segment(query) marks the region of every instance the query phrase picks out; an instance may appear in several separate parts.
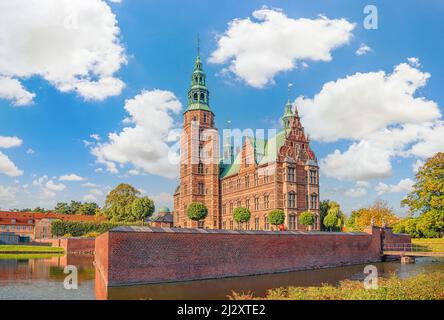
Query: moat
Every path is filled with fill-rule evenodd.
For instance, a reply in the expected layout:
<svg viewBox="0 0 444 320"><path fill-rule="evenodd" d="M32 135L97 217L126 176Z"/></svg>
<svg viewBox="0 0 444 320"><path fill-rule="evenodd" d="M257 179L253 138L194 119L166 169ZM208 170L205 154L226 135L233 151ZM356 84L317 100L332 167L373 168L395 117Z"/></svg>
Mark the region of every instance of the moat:
<svg viewBox="0 0 444 320"><path fill-rule="evenodd" d="M283 286L318 286L324 283L335 284L344 279L362 280L366 277L363 271L365 265L358 265L315 270L284 273L256 276L230 278L137 286L116 287L107 289L101 284L100 277L97 276L93 261L93 255L67 255L42 258L30 258L8 259L0 256L0 299L114 299L226 299L232 291L241 292L253 292L255 296L264 296L266 290ZM379 275L384 277L394 274L404 278L423 272L444 271L444 258L418 258L415 264L404 265L398 261L373 264L377 267ZM78 290L65 290L63 283L65 278L64 269L67 264L74 265L78 267Z"/></svg>

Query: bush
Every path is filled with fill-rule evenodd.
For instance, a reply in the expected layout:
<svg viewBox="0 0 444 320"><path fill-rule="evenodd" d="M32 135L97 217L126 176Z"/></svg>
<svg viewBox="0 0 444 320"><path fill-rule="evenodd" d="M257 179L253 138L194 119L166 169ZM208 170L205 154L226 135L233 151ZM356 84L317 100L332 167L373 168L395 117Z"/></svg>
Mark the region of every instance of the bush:
<svg viewBox="0 0 444 320"><path fill-rule="evenodd" d="M313 213L309 211L305 211L300 214L299 219L300 223L305 226L310 226L314 224L314 215Z"/></svg>
<svg viewBox="0 0 444 320"><path fill-rule="evenodd" d="M233 217L236 222L241 223L245 223L249 221L251 216L250 212L247 208L239 207L237 208L235 208L233 212Z"/></svg>
<svg viewBox="0 0 444 320"><path fill-rule="evenodd" d="M200 202L192 202L188 207L187 212L188 218L192 220L197 221L205 219L208 213L208 210L204 204Z"/></svg>
<svg viewBox="0 0 444 320"><path fill-rule="evenodd" d="M98 235L107 231L115 227L123 225L141 225L134 223L115 223L105 222L101 223L91 222L82 222L66 221L56 220L51 223L51 232L53 236L58 237L66 236L73 237L79 237L91 233Z"/></svg>
<svg viewBox="0 0 444 320"><path fill-rule="evenodd" d="M280 210L272 210L268 215L269 223L276 226L281 225L284 223L285 219L285 215L284 211Z"/></svg>

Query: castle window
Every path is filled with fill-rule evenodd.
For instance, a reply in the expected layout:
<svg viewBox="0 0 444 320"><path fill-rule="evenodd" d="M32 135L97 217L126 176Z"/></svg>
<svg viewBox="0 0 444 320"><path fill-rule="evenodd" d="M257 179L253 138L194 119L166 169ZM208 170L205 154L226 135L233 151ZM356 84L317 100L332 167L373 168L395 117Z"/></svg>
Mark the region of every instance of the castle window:
<svg viewBox="0 0 444 320"><path fill-rule="evenodd" d="M203 163L200 162L198 165L198 172L199 174L203 174L204 172L203 167Z"/></svg>
<svg viewBox="0 0 444 320"><path fill-rule="evenodd" d="M206 94L202 93L200 95L200 100L201 102L205 102L205 95ZM205 114L204 115L204 119L206 119ZM207 122L205 121L204 121L205 123Z"/></svg>
<svg viewBox="0 0 444 320"><path fill-rule="evenodd" d="M296 206L296 194L293 192L289 192L288 195L288 207L291 208L295 208Z"/></svg>
<svg viewBox="0 0 444 320"><path fill-rule="evenodd" d="M225 203L222 207L222 212L224 216L226 213L226 205Z"/></svg>
<svg viewBox="0 0 444 320"><path fill-rule="evenodd" d="M309 200L308 199L309 197L310 196L306 195L306 207L308 210Z"/></svg>
<svg viewBox="0 0 444 320"><path fill-rule="evenodd" d="M317 207L317 194L312 194L311 197L311 201L310 208L312 209L316 209Z"/></svg>
<svg viewBox="0 0 444 320"><path fill-rule="evenodd" d="M258 174L256 172L254 175L254 185L257 186L258 186L259 182Z"/></svg>
<svg viewBox="0 0 444 320"><path fill-rule="evenodd" d="M265 217L265 230L269 230L270 225L269 227L269 221L268 217Z"/></svg>
<svg viewBox="0 0 444 320"><path fill-rule="evenodd" d="M229 206L230 214L233 214L233 204L234 203L230 202L230 208Z"/></svg>
<svg viewBox="0 0 444 320"><path fill-rule="evenodd" d="M287 180L293 182L295 181L295 168L289 167L287 170Z"/></svg>
<svg viewBox="0 0 444 320"><path fill-rule="evenodd" d="M198 94L196 93L194 93L193 97L193 101L196 102L198 101Z"/></svg>
<svg viewBox="0 0 444 320"><path fill-rule="evenodd" d="M256 197L254 199L254 208L256 211L259 210L259 199L260 198Z"/></svg>
<svg viewBox="0 0 444 320"><path fill-rule="evenodd" d="M237 202L237 207L241 207L241 202L239 199Z"/></svg>
<svg viewBox="0 0 444 320"><path fill-rule="evenodd" d="M233 230L233 220L230 220L230 229Z"/></svg>
<svg viewBox="0 0 444 320"><path fill-rule="evenodd" d="M245 188L248 189L249 187L249 178L248 174L245 178Z"/></svg>
<svg viewBox="0 0 444 320"><path fill-rule="evenodd" d="M203 122L206 123L207 121L207 115L205 112L203 115ZM201 93L201 101L203 96Z"/></svg>
<svg viewBox="0 0 444 320"><path fill-rule="evenodd" d="M186 183L185 185L184 183L183 190L184 195L187 195L188 191Z"/></svg>
<svg viewBox="0 0 444 320"><path fill-rule="evenodd" d="M201 195L205 194L204 193L204 184L201 182L199 182L198 187L198 193Z"/></svg>
<svg viewBox="0 0 444 320"><path fill-rule="evenodd" d="M223 221L222 226L223 229L226 229L226 221Z"/></svg>
<svg viewBox="0 0 444 320"><path fill-rule="evenodd" d="M237 180L237 190L240 190L241 188L241 181L239 177Z"/></svg>
<svg viewBox="0 0 444 320"><path fill-rule="evenodd" d="M255 218L254 221L255 225L254 229L255 227L255 230L259 230L259 218Z"/></svg>
<svg viewBox="0 0 444 320"><path fill-rule="evenodd" d="M292 230L297 230L297 218L295 214L290 214L289 217L289 229Z"/></svg>
<svg viewBox="0 0 444 320"><path fill-rule="evenodd" d="M269 195L265 195L264 198L264 205L267 210L269 207Z"/></svg>
<svg viewBox="0 0 444 320"><path fill-rule="evenodd" d="M310 170L309 173L310 184L316 184L317 182L317 175L315 170Z"/></svg>
<svg viewBox="0 0 444 320"><path fill-rule="evenodd" d="M268 183L269 182L269 178L268 171L265 171L264 174L264 183Z"/></svg>
<svg viewBox="0 0 444 320"><path fill-rule="evenodd" d="M250 208L250 200L248 199L245 200L246 207L249 211Z"/></svg>

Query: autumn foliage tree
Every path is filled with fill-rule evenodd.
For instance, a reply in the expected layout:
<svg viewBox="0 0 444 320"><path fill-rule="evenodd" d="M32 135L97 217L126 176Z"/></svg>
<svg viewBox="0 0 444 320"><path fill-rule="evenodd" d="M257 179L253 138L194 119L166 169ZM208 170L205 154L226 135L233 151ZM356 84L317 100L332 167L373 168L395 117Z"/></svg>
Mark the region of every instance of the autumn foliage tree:
<svg viewBox="0 0 444 320"><path fill-rule="evenodd" d="M401 219L393 213L392 209L388 206L387 202L381 201L376 201L375 203L367 208L363 208L353 211L352 212L350 217L346 223L347 228L353 231L362 231L373 223L374 226L381 227L384 225L389 227L395 225Z"/></svg>

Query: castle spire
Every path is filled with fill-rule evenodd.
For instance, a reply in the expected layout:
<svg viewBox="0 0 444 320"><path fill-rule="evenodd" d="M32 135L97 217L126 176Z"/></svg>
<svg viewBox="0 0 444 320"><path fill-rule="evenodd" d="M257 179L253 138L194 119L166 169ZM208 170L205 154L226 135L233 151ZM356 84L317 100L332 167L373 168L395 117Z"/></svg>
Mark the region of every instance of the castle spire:
<svg viewBox="0 0 444 320"><path fill-rule="evenodd" d="M203 70L202 62L200 56L200 39L198 35L197 40L197 54L192 75L191 82L191 86L188 92L188 106L186 111L193 110L200 110L211 111L209 103L209 92L206 86L206 76Z"/></svg>
<svg viewBox="0 0 444 320"><path fill-rule="evenodd" d="M292 109L291 98L291 89L293 85L294 84L288 83L288 89L287 87L288 93L287 92L288 96L287 102L284 109L284 114L282 118L281 119L285 130L289 128L290 120L291 117L294 116Z"/></svg>

